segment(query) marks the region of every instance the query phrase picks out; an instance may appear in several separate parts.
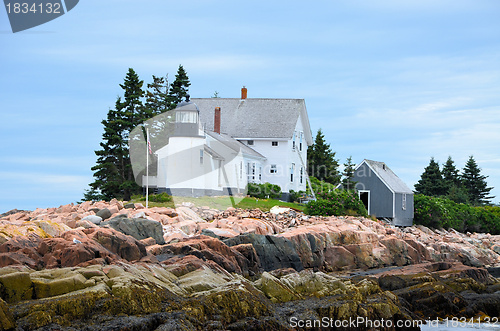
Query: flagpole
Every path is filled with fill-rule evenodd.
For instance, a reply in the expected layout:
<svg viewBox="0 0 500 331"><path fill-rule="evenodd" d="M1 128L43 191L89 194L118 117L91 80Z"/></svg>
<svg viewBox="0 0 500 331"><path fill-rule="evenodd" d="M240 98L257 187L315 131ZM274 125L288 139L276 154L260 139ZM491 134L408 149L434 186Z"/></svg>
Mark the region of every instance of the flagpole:
<svg viewBox="0 0 500 331"><path fill-rule="evenodd" d="M149 139L149 130L150 129L146 128L146 171L146 208L148 208L148 201L149 183L149 148L150 144Z"/></svg>

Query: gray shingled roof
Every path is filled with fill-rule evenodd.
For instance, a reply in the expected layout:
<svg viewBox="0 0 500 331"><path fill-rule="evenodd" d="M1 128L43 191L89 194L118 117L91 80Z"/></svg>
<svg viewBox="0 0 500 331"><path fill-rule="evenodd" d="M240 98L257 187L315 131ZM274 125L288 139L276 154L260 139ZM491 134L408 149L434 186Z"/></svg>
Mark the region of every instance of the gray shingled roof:
<svg viewBox="0 0 500 331"><path fill-rule="evenodd" d="M244 154L255 157L265 159L265 157L253 149L238 141L225 134L218 134L214 132L206 131L205 133L213 138L218 141L237 152L241 151Z"/></svg>
<svg viewBox="0 0 500 331"><path fill-rule="evenodd" d="M200 111L200 119L206 130L214 130L214 113L215 107L221 107L221 132L236 138L274 138L291 139L300 113L303 112L307 124L305 130L306 141L310 144L312 143L312 138L304 99L264 99L252 98L243 100L236 98L193 98L192 100L198 107Z"/></svg>
<svg viewBox="0 0 500 331"><path fill-rule="evenodd" d="M382 180L391 190L397 193L401 193L412 194L412 191L385 163L371 160L366 160L365 158L364 162L366 162L372 169Z"/></svg>

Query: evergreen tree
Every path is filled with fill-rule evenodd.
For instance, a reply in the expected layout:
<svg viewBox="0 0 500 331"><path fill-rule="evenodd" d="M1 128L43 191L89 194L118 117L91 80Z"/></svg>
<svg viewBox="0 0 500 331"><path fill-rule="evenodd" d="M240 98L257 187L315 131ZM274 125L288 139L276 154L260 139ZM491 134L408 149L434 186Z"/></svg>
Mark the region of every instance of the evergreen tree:
<svg viewBox="0 0 500 331"><path fill-rule="evenodd" d="M191 84L190 83L187 74L182 65L179 65L179 67L173 83L171 84L169 93L170 109L174 109L178 103L182 101L188 93L188 89Z"/></svg>
<svg viewBox="0 0 500 331"><path fill-rule="evenodd" d="M432 157L429 164L425 169L424 172L421 176L421 178L415 186L416 192L422 194L429 196L441 196L447 194L446 189L444 181L440 170L439 165Z"/></svg>
<svg viewBox="0 0 500 331"><path fill-rule="evenodd" d="M486 176L480 174L481 170L477 164L473 156L470 156L463 170L462 177L462 181L466 190L467 190L470 203L474 205L482 205L490 203L489 199L490 200L494 198L493 196L489 196L490 191L494 188L490 187L487 187Z"/></svg>
<svg viewBox="0 0 500 331"><path fill-rule="evenodd" d="M443 178L447 191L449 191L453 186L460 187L462 185L458 169L456 168L453 160L452 159L450 155L447 160L443 166L442 173Z"/></svg>
<svg viewBox="0 0 500 331"><path fill-rule="evenodd" d="M457 203L468 203L468 195L466 190L463 185L459 172L454 163L450 155L442 168L442 174L446 192L447 194L447 198Z"/></svg>
<svg viewBox="0 0 500 331"><path fill-rule="evenodd" d="M141 192L141 188L136 183L134 179L129 153L128 144L129 134L134 127L140 124L146 119L151 117L151 111L144 108L141 100L144 94L142 89L143 83L133 69L129 68L123 84L119 85L124 91L123 102L121 97L118 97L114 109L109 109L106 120L101 121L104 127L103 140L100 144L101 149L95 152L97 159L97 164L90 169L94 172L95 181L90 184L90 189L86 193L86 197L101 197L106 200L114 198L129 200L132 194Z"/></svg>
<svg viewBox="0 0 500 331"><path fill-rule="evenodd" d="M342 185L343 189L348 190L354 190L357 182L353 181L355 166L355 165L352 161L352 157L351 155L348 159L347 157L346 163L344 163L344 170L342 174L343 176Z"/></svg>
<svg viewBox="0 0 500 331"><path fill-rule="evenodd" d="M308 147L308 174L321 180L333 184L338 184L340 181L340 174L338 170L339 165L337 160L334 158L336 153L331 151L330 145L326 143L321 129L319 129L316 136L314 144Z"/></svg>
<svg viewBox="0 0 500 331"><path fill-rule="evenodd" d="M153 115L157 115L169 110L172 103L171 101L171 97L169 97L169 87L168 74L164 77L160 77L152 76L153 82L147 85L148 90L146 92L146 100L145 107L151 111Z"/></svg>

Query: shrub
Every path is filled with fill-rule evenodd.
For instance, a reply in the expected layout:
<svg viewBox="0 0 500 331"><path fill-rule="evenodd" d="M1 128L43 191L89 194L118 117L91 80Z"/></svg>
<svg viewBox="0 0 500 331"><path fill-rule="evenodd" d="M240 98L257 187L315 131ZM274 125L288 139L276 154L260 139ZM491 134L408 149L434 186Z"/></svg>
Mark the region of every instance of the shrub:
<svg viewBox="0 0 500 331"><path fill-rule="evenodd" d="M247 188L247 194L252 197L263 199L269 198L273 199L277 199L281 198L281 186L277 185L266 182L265 184L248 183Z"/></svg>
<svg viewBox="0 0 500 331"><path fill-rule="evenodd" d="M476 207L461 203L457 203L448 199L444 198L431 197L419 194L414 195L414 223L419 224L433 228L443 228L447 229L451 228L463 232L467 231L474 232L486 232L494 234L500 234L500 208L488 206L484 207Z"/></svg>
<svg viewBox="0 0 500 331"><path fill-rule="evenodd" d="M154 202L161 202L159 203L167 202L171 202L173 197L165 192L162 193L158 194L149 195L148 200Z"/></svg>
<svg viewBox="0 0 500 331"><path fill-rule="evenodd" d="M307 204L305 212L310 215L331 216L351 215L352 216L363 216L367 217L368 215L366 208L359 198L357 192L350 190L334 190L330 192L321 192L317 194L317 201L311 201Z"/></svg>
<svg viewBox="0 0 500 331"><path fill-rule="evenodd" d="M151 194L148 196L148 200L152 202L160 202L158 203L171 202L172 200L172 196L171 196L165 192L158 194ZM145 201L146 199L146 197L142 195L134 195L133 197L132 195L132 200L136 200Z"/></svg>
<svg viewBox="0 0 500 331"><path fill-rule="evenodd" d="M305 191L301 191L295 192L294 190L290 190L290 202L299 202L300 198L305 195L306 192Z"/></svg>

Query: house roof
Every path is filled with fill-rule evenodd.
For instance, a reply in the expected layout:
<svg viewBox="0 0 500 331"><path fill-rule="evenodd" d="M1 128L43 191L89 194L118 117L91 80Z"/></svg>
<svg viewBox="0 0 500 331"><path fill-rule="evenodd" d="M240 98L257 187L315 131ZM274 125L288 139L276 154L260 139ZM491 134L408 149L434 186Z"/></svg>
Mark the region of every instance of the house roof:
<svg viewBox="0 0 500 331"><path fill-rule="evenodd" d="M238 153L240 151L245 155L255 158L266 159L264 156L253 149L226 134L218 134L218 133L206 130L205 133L209 136L218 141Z"/></svg>
<svg viewBox="0 0 500 331"><path fill-rule="evenodd" d="M371 169L384 183L390 190L396 193L400 193L413 194L412 190L389 168L385 163L371 160L364 159L356 168L356 170L365 162Z"/></svg>
<svg viewBox="0 0 500 331"><path fill-rule="evenodd" d="M291 139L293 135L300 114L307 146L312 144L312 136L308 117L304 99L270 99L250 98L246 99L232 98L193 98L192 100L198 107L200 111L200 119L206 129L213 130L214 126L214 115L215 107L221 107L221 132L235 138L262 138Z"/></svg>

